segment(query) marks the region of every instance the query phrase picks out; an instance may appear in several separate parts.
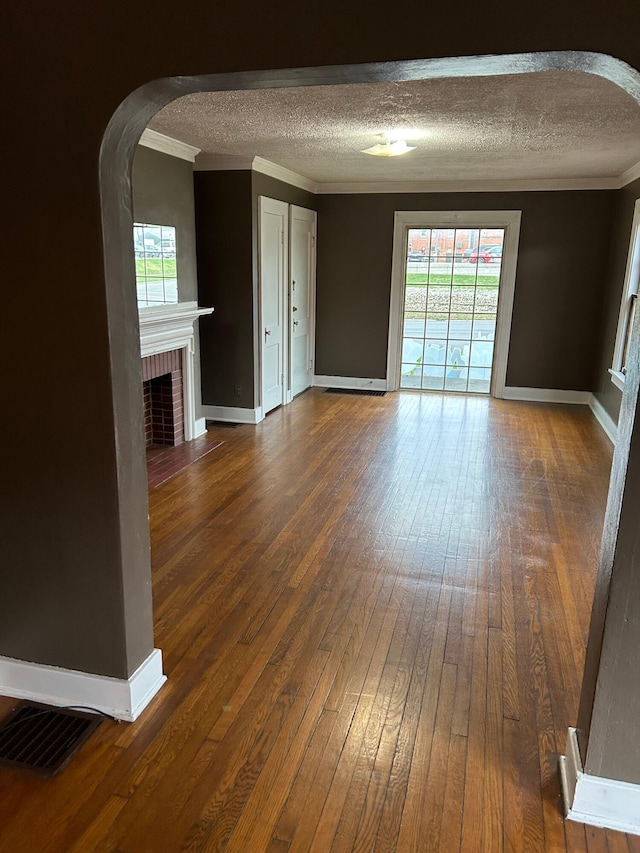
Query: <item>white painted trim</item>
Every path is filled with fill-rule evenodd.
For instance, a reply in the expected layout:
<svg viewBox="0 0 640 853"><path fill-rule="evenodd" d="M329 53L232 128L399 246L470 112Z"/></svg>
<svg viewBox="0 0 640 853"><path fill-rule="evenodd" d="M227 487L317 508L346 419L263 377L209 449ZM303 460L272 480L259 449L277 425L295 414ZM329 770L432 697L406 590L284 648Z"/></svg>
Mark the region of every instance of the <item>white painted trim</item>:
<svg viewBox="0 0 640 853"><path fill-rule="evenodd" d="M307 252L306 256L308 263L309 286L307 295L309 306L309 316L307 374L307 381L312 381L314 373L315 361L316 313L317 256L317 211L291 204L289 208L288 228L289 232L288 285L286 313L289 330L289 347L287 355L288 374L287 393L287 404L294 398L293 389L293 324L296 318L293 312L293 259L294 251L297 245L294 238L294 221L302 221L310 223L311 237L311 245L307 247ZM297 391L296 395L302 392L305 388Z"/></svg>
<svg viewBox="0 0 640 853"><path fill-rule="evenodd" d="M271 162L261 157L257 156L253 158L253 170L272 177L283 182L302 189L314 194L318 192L318 184L314 181L306 177L279 165Z"/></svg>
<svg viewBox="0 0 640 853"><path fill-rule="evenodd" d="M184 436L186 442L196 437L196 425L195 345L194 323L199 317L212 313L214 308L198 308L196 301L172 305L141 309L139 314L141 358L178 349L182 351L183 404L184 410Z"/></svg>
<svg viewBox="0 0 640 853"><path fill-rule="evenodd" d="M256 354L258 358L260 404L262 408L266 409L264 358L267 338L274 330L280 329L280 393L277 402L270 398L267 412L292 401L288 390L290 385L288 352L290 344L289 339L289 203L260 194L258 202L258 323L254 330L257 340ZM276 218L279 222L280 241L277 250L278 261L275 269L270 268L264 261L266 244L265 240L267 216ZM273 281L274 276L277 281L277 322L272 324L268 332L265 326L264 314L265 292L264 283Z"/></svg>
<svg viewBox="0 0 640 853"><path fill-rule="evenodd" d="M640 199L637 199L634 206L634 214L631 227L627 260L621 298L612 362L612 371L620 373L623 366L624 346L626 332L633 300L633 295L638 293L638 287L640 279Z"/></svg>
<svg viewBox="0 0 640 853"><path fill-rule="evenodd" d="M247 408L232 407L212 405L202 405L201 412L206 420L213 420L227 422L249 424L256 424L265 418L261 407L251 409Z"/></svg>
<svg viewBox="0 0 640 853"><path fill-rule="evenodd" d="M517 179L505 180L479 180L473 181L451 180L435 181L353 182L318 183L316 193L321 194L365 194L456 193L501 192L553 191L600 190L620 189L620 177L598 177L596 178L569 178L522 180Z"/></svg>
<svg viewBox="0 0 640 853"><path fill-rule="evenodd" d="M129 679L121 679L23 661L0 656L0 695L56 706L82 705L92 707L119 719L130 721L137 719L167 679L162 670L162 651L155 648Z"/></svg>
<svg viewBox="0 0 640 853"><path fill-rule="evenodd" d="M331 387L346 389L360 390L362 389L387 391L387 382L385 379L348 377L320 375L314 375L312 383L313 387L320 387L324 388Z"/></svg>
<svg viewBox="0 0 640 853"><path fill-rule="evenodd" d="M287 168L279 165L259 156L246 157L221 156L210 154L201 154L195 161L195 171L221 171L252 170L272 177L285 183L302 189L314 194L318 193L318 184L314 181Z"/></svg>
<svg viewBox="0 0 640 853"><path fill-rule="evenodd" d="M608 371L610 375L612 384L616 387L621 391L624 391L625 383L625 374L620 371L613 370L612 368L609 368Z"/></svg>
<svg viewBox="0 0 640 853"><path fill-rule="evenodd" d="M144 130L139 142L140 145L193 163L201 150L200 149L148 128Z"/></svg>
<svg viewBox="0 0 640 853"><path fill-rule="evenodd" d="M508 400L519 401L574 404L590 405L592 395L591 392L570 390L506 386L504 390L503 398Z"/></svg>
<svg viewBox="0 0 640 853"><path fill-rule="evenodd" d="M223 156L207 153L196 154L194 171L223 171L252 170L265 174L314 194L403 194L553 191L608 190L620 189L640 177L640 162L618 176L603 176L587 178L556 178L489 180L396 181L330 182L321 183L258 156ZM176 140L169 140L178 145L184 145ZM158 147L149 143L148 147Z"/></svg>
<svg viewBox="0 0 640 853"><path fill-rule="evenodd" d="M617 441L618 428L616 423L599 401L594 395L591 395L589 406L596 419L614 446Z"/></svg>
<svg viewBox="0 0 640 853"><path fill-rule="evenodd" d="M468 211L396 211L394 220L391 291L390 300L387 363L387 391L399 389L402 342L402 328L404 308L407 233L409 228L468 227L505 228L497 316L497 321L491 381L491 395L501 399L504 394L515 286L521 210L473 210Z"/></svg>
<svg viewBox="0 0 640 853"><path fill-rule="evenodd" d="M223 156L207 153L201 153L196 158L194 166L194 171L248 171L252 169L253 165L254 157L240 156Z"/></svg>
<svg viewBox="0 0 640 853"><path fill-rule="evenodd" d="M576 822L633 834L640 835L640 785L584 773L578 747L575 728L569 728L566 749L566 756L560 756L560 775L566 818Z"/></svg>
<svg viewBox="0 0 640 853"><path fill-rule="evenodd" d="M622 188L632 182L640 178L640 162L633 166L628 169L619 176L619 188Z"/></svg>
<svg viewBox="0 0 640 853"><path fill-rule="evenodd" d="M194 429L194 438L197 438L205 434L207 430L206 425L206 417L200 417L195 420Z"/></svg>

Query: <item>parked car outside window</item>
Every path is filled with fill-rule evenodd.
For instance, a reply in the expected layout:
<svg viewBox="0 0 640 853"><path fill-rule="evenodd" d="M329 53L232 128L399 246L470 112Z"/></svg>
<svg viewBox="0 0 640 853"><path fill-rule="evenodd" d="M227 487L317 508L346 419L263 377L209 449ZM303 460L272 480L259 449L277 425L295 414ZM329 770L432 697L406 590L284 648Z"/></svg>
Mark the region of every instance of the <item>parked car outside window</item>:
<svg viewBox="0 0 640 853"><path fill-rule="evenodd" d="M469 263L475 263L479 262L488 263L500 263L502 256L502 246L493 245L495 246L481 247L473 250L469 256Z"/></svg>

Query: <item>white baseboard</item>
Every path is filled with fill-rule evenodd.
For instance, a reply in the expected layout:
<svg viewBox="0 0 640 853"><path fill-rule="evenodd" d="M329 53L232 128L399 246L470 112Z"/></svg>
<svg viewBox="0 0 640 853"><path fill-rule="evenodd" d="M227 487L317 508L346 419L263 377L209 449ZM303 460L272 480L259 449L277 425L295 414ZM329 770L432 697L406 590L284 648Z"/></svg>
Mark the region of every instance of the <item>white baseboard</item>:
<svg viewBox="0 0 640 853"><path fill-rule="evenodd" d="M253 409L234 407L203 405L201 408L202 415L208 420L214 420L226 422L254 424L260 423L264 418L261 406Z"/></svg>
<svg viewBox="0 0 640 853"><path fill-rule="evenodd" d="M618 430L616 422L611 417L596 397L592 395L589 405L595 417L613 444L615 445L617 440L617 434Z"/></svg>
<svg viewBox="0 0 640 853"><path fill-rule="evenodd" d="M129 679L121 679L33 663L0 656L0 695L56 706L80 705L95 708L121 720L133 721L137 718L166 681L162 668L162 651L155 648Z"/></svg>
<svg viewBox="0 0 640 853"><path fill-rule="evenodd" d="M194 425L194 438L198 438L206 433L206 417L196 418Z"/></svg>
<svg viewBox="0 0 640 853"><path fill-rule="evenodd" d="M507 386L504 390L503 399L518 401L538 402L561 403L578 404L589 405L592 396L591 392L583 391L521 387Z"/></svg>
<svg viewBox="0 0 640 853"><path fill-rule="evenodd" d="M591 775L583 772L575 729L569 727L566 750L566 756L560 756L560 771L566 818L577 822L633 834L640 835L640 785Z"/></svg>
<svg viewBox="0 0 640 853"><path fill-rule="evenodd" d="M386 379L377 379L335 376L314 375L312 383L314 387L331 387L358 390L363 389L387 391L387 383Z"/></svg>

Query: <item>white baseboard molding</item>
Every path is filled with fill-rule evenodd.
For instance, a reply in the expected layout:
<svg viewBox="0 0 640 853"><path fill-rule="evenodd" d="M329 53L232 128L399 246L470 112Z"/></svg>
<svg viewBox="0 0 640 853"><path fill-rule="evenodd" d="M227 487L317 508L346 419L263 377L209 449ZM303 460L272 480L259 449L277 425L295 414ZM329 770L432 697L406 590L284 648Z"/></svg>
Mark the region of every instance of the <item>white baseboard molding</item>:
<svg viewBox="0 0 640 853"><path fill-rule="evenodd" d="M535 402L564 403L589 405L592 396L591 392L583 391L521 387L507 386L504 390L503 398L509 400Z"/></svg>
<svg viewBox="0 0 640 853"><path fill-rule="evenodd" d="M155 648L129 679L121 679L23 661L0 656L0 695L37 702L58 707L76 705L92 707L121 720L135 721L166 681L162 666L162 651Z"/></svg>
<svg viewBox="0 0 640 853"><path fill-rule="evenodd" d="M614 445L616 445L618 428L616 423L611 417L596 397L592 395L589 405L596 419L606 434Z"/></svg>
<svg viewBox="0 0 640 853"><path fill-rule="evenodd" d="M198 438L206 433L206 417L200 417L195 420L194 427L194 438Z"/></svg>
<svg viewBox="0 0 640 853"><path fill-rule="evenodd" d="M633 834L640 835L640 785L587 774L583 772L575 729L569 727L566 750L566 756L560 756L560 773L566 818L574 821L586 824Z"/></svg>
<svg viewBox="0 0 640 853"><path fill-rule="evenodd" d="M252 409L235 407L204 405L201 408L201 412L205 419L227 422L253 424L259 423L265 418L261 407Z"/></svg>
<svg viewBox="0 0 640 853"><path fill-rule="evenodd" d="M322 387L326 388L331 387L345 389L361 390L362 389L385 391L387 390L387 383L386 379L377 379L350 377L314 375L312 383L314 387Z"/></svg>

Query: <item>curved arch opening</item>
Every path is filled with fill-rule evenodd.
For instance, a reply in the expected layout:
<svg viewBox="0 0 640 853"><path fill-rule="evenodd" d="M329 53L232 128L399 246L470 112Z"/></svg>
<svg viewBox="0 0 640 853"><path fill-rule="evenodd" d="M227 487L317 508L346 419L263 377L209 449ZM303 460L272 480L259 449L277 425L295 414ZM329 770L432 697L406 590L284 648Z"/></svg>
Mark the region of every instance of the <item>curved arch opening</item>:
<svg viewBox="0 0 640 853"><path fill-rule="evenodd" d="M142 412L140 401L141 368L132 238L132 164L138 141L154 115L169 103L185 95L206 92L421 80L440 78L524 74L548 71L580 71L599 76L619 86L640 104L640 73L619 60L601 54L568 51L497 56L473 56L360 65L289 69L182 77L156 80L142 86L123 101L113 115L104 135L100 155L100 177L106 297L112 377L112 393L116 439L122 562L125 581L128 573L150 575L148 519Z"/></svg>

